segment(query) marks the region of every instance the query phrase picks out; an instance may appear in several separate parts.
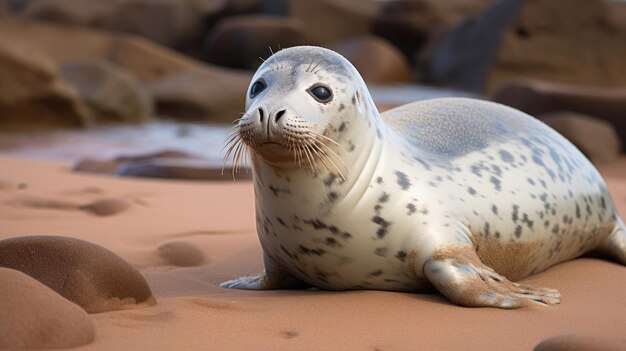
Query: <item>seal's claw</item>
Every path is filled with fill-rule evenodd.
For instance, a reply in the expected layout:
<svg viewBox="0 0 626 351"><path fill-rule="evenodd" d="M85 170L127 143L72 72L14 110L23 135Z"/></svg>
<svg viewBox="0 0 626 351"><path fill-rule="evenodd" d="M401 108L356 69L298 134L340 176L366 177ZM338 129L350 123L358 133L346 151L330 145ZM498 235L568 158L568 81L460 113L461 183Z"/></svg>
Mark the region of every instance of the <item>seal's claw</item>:
<svg viewBox="0 0 626 351"><path fill-rule="evenodd" d="M452 258L432 259L425 265L424 272L431 283L446 297L457 304L470 307L478 307L517 308L528 305L534 302L546 305L554 305L560 303L561 298L558 290L543 288L538 288L509 281L486 266L476 257L470 260L468 255L462 259Z"/></svg>
<svg viewBox="0 0 626 351"><path fill-rule="evenodd" d="M226 288L234 289L257 290L262 290L267 289L265 286L265 275L259 275L257 276L245 276L234 279L221 283L219 287Z"/></svg>

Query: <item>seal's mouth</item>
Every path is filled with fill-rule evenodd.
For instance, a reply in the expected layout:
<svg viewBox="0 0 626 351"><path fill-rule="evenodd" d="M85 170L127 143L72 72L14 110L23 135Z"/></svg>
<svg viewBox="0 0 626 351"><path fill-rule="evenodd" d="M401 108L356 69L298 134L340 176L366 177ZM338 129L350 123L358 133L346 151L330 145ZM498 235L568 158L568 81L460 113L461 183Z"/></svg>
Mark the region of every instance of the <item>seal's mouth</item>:
<svg viewBox="0 0 626 351"><path fill-rule="evenodd" d="M308 169L315 175L325 170L344 180L346 179L342 170L349 170L341 156L343 147L324 133L315 131L314 126L303 120L292 116L292 120L285 123L283 127L275 132L271 137L248 121L239 122L233 129L232 133L225 143L224 149L227 149L224 158L224 166L230 157L233 163L233 175L239 172L241 164L245 164L247 159L251 161L253 155L259 157L269 163L269 164Z"/></svg>

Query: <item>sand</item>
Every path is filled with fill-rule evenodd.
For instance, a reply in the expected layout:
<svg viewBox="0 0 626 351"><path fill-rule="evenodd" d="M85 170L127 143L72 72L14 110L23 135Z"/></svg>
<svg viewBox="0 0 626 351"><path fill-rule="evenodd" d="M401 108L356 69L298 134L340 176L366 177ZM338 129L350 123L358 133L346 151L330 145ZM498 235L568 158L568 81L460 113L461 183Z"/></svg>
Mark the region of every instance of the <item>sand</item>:
<svg viewBox="0 0 626 351"><path fill-rule="evenodd" d="M116 177L71 172L71 164L0 156L0 239L29 235L62 235L86 240L109 249L137 268L147 280L157 301L156 305L89 315L95 325L96 335L94 342L75 350L435 350L531 350L543 340L563 335L626 348L626 268L615 263L591 258L583 258L557 266L522 282L559 289L563 296L563 304L553 307L536 306L515 310L457 307L440 296L371 291L330 292L314 291L244 291L219 288L219 282L262 269L261 250L254 229L253 189L250 182L190 182ZM626 157L602 169L620 211L626 215ZM84 207L102 200L124 202L124 208L100 216ZM32 204L56 204L61 206L32 206ZM180 260L187 255L194 255L195 259Z"/></svg>

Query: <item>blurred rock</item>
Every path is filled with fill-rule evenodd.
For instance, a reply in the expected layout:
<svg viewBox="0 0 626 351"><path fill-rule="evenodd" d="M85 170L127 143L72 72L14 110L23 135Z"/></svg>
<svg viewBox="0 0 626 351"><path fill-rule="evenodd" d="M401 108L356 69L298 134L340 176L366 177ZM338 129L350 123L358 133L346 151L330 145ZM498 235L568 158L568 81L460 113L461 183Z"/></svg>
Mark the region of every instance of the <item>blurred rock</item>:
<svg viewBox="0 0 626 351"><path fill-rule="evenodd" d="M339 53L349 60L357 69L366 82L371 83L383 84L409 82L413 80L411 69L409 63L400 51L386 40L375 36L363 36L355 38L344 40L329 46L329 48Z"/></svg>
<svg viewBox="0 0 626 351"><path fill-rule="evenodd" d="M18 38L0 37L0 129L4 131L15 130L29 130L50 127L84 127L92 123L92 118L85 106L80 101L77 92L60 78L55 62L40 51L24 43Z"/></svg>
<svg viewBox="0 0 626 351"><path fill-rule="evenodd" d="M507 33L488 82L488 91L492 92L503 82L524 77L564 83L601 86L626 86L626 26L615 24L606 0L572 0L565 2L558 0L526 0L519 18Z"/></svg>
<svg viewBox="0 0 626 351"><path fill-rule="evenodd" d="M204 253L196 246L188 242L182 241L172 241L159 246L157 250L160 256L170 265L182 267L189 267L202 265L205 261Z"/></svg>
<svg viewBox="0 0 626 351"><path fill-rule="evenodd" d="M564 136L580 149L594 164L609 163L618 159L621 148L620 140L613 126L607 122L590 116L572 112L564 111L538 115L537 118L541 120Z"/></svg>
<svg viewBox="0 0 626 351"><path fill-rule="evenodd" d="M229 123L239 117L238 113L243 111L247 87L249 83L248 75L234 76L230 79L218 79L213 72L190 70L185 72L169 76L145 86L156 100L158 114L183 120L200 120L212 122Z"/></svg>
<svg viewBox="0 0 626 351"><path fill-rule="evenodd" d="M365 35L370 33L374 18L381 6L381 2L373 0L361 0L357 1L349 0L319 0L315 1L307 0L289 0L289 17L298 21L302 24L308 38L314 43L320 45L324 45L357 36Z"/></svg>
<svg viewBox="0 0 626 351"><path fill-rule="evenodd" d="M166 150L162 151L143 155L123 156L119 156L111 160L104 160L85 159L77 162L73 169L74 171L79 172L106 174L112 175L116 174L119 167L125 163L139 163L156 159L173 159L186 158L193 159L197 157L187 153L175 150Z"/></svg>
<svg viewBox="0 0 626 351"><path fill-rule="evenodd" d="M151 290L144 277L126 261L111 251L92 243L74 238L57 236L25 236L0 240L0 266L15 269L25 273L51 288L69 300L79 305L89 313L95 313L121 309L141 303L155 303Z"/></svg>
<svg viewBox="0 0 626 351"><path fill-rule="evenodd" d="M245 14L262 14L278 16L286 16L288 13L288 0L229 0L225 11L224 16L240 15Z"/></svg>
<svg viewBox="0 0 626 351"><path fill-rule="evenodd" d="M112 0L39 0L30 2L23 15L27 17L67 24L79 25L137 34L167 46L182 49L188 48L200 43L201 39L211 23L223 12L227 4L227 0L126 0L122 1Z"/></svg>
<svg viewBox="0 0 626 351"><path fill-rule="evenodd" d="M82 309L31 277L19 271L0 267L0 349L50 349L71 348L91 343L96 338L93 324L86 312Z"/></svg>
<svg viewBox="0 0 626 351"><path fill-rule="evenodd" d="M291 19L271 16L255 15L248 16L236 16L224 19L219 22L210 34L207 39L204 51L206 59L212 63L230 67L256 70L262 62L260 58L268 58L271 54L271 50L276 51L283 48L300 45L312 44L305 34L304 28L299 21Z"/></svg>
<svg viewBox="0 0 626 351"><path fill-rule="evenodd" d="M522 0L499 0L481 12L464 20L442 36L440 42L435 45L431 44L432 52L420 54L424 60L423 75L427 82L437 85L476 92L481 92L492 68L493 62L501 45L502 38L509 27L513 19L515 19L523 2Z"/></svg>
<svg viewBox="0 0 626 351"><path fill-rule="evenodd" d="M568 111L584 114L609 122L615 129L621 140L622 151L626 151L626 87L620 88L614 88L586 86L579 86L533 80L521 80L505 83L493 96L493 100L516 108L534 116L551 112Z"/></svg>
<svg viewBox="0 0 626 351"><path fill-rule="evenodd" d="M150 89L156 89L165 100L161 101L156 96L157 112L161 113L163 108L172 117L221 121L232 121L239 112L243 111L245 94L252 72L239 72L201 63L145 39L123 34L114 34L83 28L25 21L0 20L0 38L15 38L34 46L48 54L58 63L82 59L100 59L108 61L132 74L135 78L148 85ZM176 110L177 106L186 108L191 105L191 117L187 117L187 112ZM199 87L202 93L194 92ZM180 89L181 93L169 89ZM199 110L195 106L202 106Z"/></svg>
<svg viewBox="0 0 626 351"><path fill-rule="evenodd" d="M242 180L248 180L252 179L252 175L250 171L244 168L240 172L233 175L232 168L226 168L222 171L221 167L216 167L203 161L168 159L156 159L151 161L122 164L115 175L121 176L125 176L149 178L176 179L193 180L225 181Z"/></svg>
<svg viewBox="0 0 626 351"><path fill-rule="evenodd" d="M146 93L136 79L128 73L103 60L77 60L61 64L61 76L77 90L81 98L90 109L93 116L99 121L130 122L140 122L145 121L152 117L153 111L153 102L151 96Z"/></svg>
<svg viewBox="0 0 626 351"><path fill-rule="evenodd" d="M566 334L553 337L544 340L534 347L533 351L618 351L626 349L626 340L617 336L613 338L603 338L595 336L571 334Z"/></svg>

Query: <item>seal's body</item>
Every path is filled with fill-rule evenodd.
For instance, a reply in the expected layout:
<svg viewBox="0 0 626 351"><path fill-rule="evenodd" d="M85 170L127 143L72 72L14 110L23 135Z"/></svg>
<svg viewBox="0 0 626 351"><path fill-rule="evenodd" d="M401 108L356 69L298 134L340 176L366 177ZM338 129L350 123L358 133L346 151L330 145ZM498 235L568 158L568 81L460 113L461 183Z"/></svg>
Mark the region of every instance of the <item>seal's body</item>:
<svg viewBox="0 0 626 351"><path fill-rule="evenodd" d="M238 123L235 142L241 140L252 152L258 233L265 256L266 272L260 276L239 278L222 285L235 288L264 289L314 286L325 290L370 289L422 292L433 286L455 303L468 306L518 307L532 300L550 305L561 301L557 290L525 286L511 282L593 250L604 251L626 265L626 231L599 173L574 146L546 125L519 111L498 104L470 99L437 99L405 105L379 115L363 81L353 67L339 55L322 48L301 47L282 50L270 58L255 74L247 104L248 111Z"/></svg>

